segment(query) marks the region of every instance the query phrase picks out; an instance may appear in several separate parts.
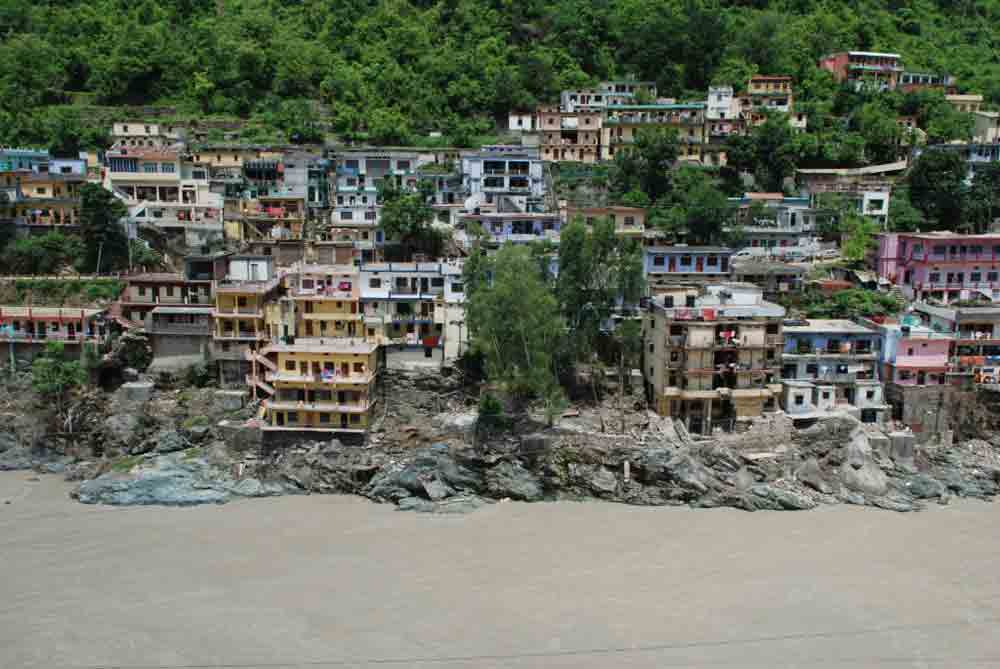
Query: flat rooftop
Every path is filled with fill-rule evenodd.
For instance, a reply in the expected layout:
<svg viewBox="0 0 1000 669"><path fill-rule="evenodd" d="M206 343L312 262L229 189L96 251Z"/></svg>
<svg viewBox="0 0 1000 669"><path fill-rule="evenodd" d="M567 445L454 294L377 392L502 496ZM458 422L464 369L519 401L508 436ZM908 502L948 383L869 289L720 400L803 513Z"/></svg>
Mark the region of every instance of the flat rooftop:
<svg viewBox="0 0 1000 669"><path fill-rule="evenodd" d="M327 338L296 338L294 343L273 343L266 346L263 352L307 353L370 354L378 349L378 344L357 338L342 338L331 337Z"/></svg>
<svg viewBox="0 0 1000 669"><path fill-rule="evenodd" d="M787 334L858 334L878 335L877 331L852 321L844 319L808 319L808 325L786 325L783 331Z"/></svg>

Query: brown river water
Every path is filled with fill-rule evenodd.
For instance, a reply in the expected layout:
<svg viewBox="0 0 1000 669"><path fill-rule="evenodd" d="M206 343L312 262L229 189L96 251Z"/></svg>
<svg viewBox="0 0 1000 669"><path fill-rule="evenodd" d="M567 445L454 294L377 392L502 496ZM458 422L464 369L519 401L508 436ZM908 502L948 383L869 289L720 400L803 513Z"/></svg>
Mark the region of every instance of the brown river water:
<svg viewBox="0 0 1000 669"><path fill-rule="evenodd" d="M150 668L409 667L1000 667L1000 505L964 502L909 515L843 506L804 512L747 513L729 509L640 508L598 503L500 503L465 516L432 516L401 512L357 498L332 496L286 497L188 509L88 507L70 500L60 478L20 472L0 475L0 667Z"/></svg>

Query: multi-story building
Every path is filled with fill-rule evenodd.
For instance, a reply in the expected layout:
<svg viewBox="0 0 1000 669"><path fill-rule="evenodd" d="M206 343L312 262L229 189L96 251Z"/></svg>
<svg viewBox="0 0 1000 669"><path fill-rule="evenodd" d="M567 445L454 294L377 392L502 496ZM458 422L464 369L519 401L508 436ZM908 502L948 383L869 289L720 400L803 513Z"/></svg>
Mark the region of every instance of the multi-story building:
<svg viewBox="0 0 1000 669"><path fill-rule="evenodd" d="M766 121L768 114L779 113L788 115L789 121L793 128L800 130L804 130L806 126L806 116L802 113L796 113L794 107L794 96L791 76L770 76L756 75L749 78L746 95L740 98L739 107L741 116L748 126L758 126Z"/></svg>
<svg viewBox="0 0 1000 669"><path fill-rule="evenodd" d="M890 199L893 186L902 178L907 166L907 160L897 162L856 168L796 168L796 180L803 194L810 197L811 204L814 208L822 206L821 198L828 194L834 194L853 202L857 212L883 225L887 225Z"/></svg>
<svg viewBox="0 0 1000 669"><path fill-rule="evenodd" d="M916 302L913 314L920 316L923 324L935 332L949 333L954 336L948 374L954 383L966 380L978 383L1000 383L1000 306L942 306Z"/></svg>
<svg viewBox="0 0 1000 669"><path fill-rule="evenodd" d="M601 157L601 137L602 117L601 112L594 110L561 111L557 106L543 106L538 109L537 115L541 137L540 145L542 158L546 160L591 163L597 162Z"/></svg>
<svg viewBox="0 0 1000 669"><path fill-rule="evenodd" d="M333 432L362 435L371 424L378 397L376 391L380 366L377 344L358 338L318 337L269 343L252 355L252 370L247 379L255 393L264 395L262 406L263 431L304 431Z"/></svg>
<svg viewBox="0 0 1000 669"><path fill-rule="evenodd" d="M901 322L876 324L883 336L880 360L883 366L883 379L887 401L892 407L893 418L901 421L917 433L931 431L935 433L949 422L949 399L953 389L948 374L950 367L950 353L954 338L954 334L938 332L919 324L919 318L907 316Z"/></svg>
<svg viewBox="0 0 1000 669"><path fill-rule="evenodd" d="M79 190L87 180L86 163L84 159L61 159L53 158L45 162L38 162L29 170L9 172L4 176L13 180L14 188L7 194L12 197L8 201L13 207L14 218L18 226L23 229L44 231L54 226L77 226L79 222L80 194Z"/></svg>
<svg viewBox="0 0 1000 669"><path fill-rule="evenodd" d="M967 113L973 113L981 111L984 100L983 96L979 94L949 94L945 96L946 101L954 107L957 111Z"/></svg>
<svg viewBox="0 0 1000 669"><path fill-rule="evenodd" d="M180 149L168 147L128 147L117 145L105 153L106 169L104 186L117 195L129 207L129 219L139 224L184 232L188 246L197 246L222 237L223 229L223 197L211 192L208 171L182 159Z"/></svg>
<svg viewBox="0 0 1000 669"><path fill-rule="evenodd" d="M184 135L181 129L177 127L139 121L113 122L111 133L112 143L121 148L180 148L184 141Z"/></svg>
<svg viewBox="0 0 1000 669"><path fill-rule="evenodd" d="M536 150L521 147L491 146L476 152L462 153L461 166L464 190L467 196L466 209L480 213L492 211L502 213L531 212L539 213L544 209L543 197L545 193L543 162Z"/></svg>
<svg viewBox="0 0 1000 669"><path fill-rule="evenodd" d="M929 90L942 91L948 94L952 94L957 93L957 84L956 80L953 76L945 74L924 73L918 72L904 72L899 75L898 84L898 89L905 93L915 92L921 90Z"/></svg>
<svg viewBox="0 0 1000 669"><path fill-rule="evenodd" d="M794 263L775 261L763 257L756 259L733 261L731 275L732 280L738 283L750 283L758 286L762 289L765 299L776 299L789 293L802 291L809 267L807 263Z"/></svg>
<svg viewBox="0 0 1000 669"><path fill-rule="evenodd" d="M213 302L212 287L212 277L200 278L193 278L183 273L139 273L125 277L125 287L118 301L121 316L127 320L140 324L146 321L148 315L159 306L166 309L195 306L211 306Z"/></svg>
<svg viewBox="0 0 1000 669"><path fill-rule="evenodd" d="M602 160L613 160L615 153L632 144L640 131L645 128L672 128L677 132L680 143L678 159L684 161L702 162L702 146L705 142L705 102L681 104L648 104L612 105L607 108L607 115L603 124L600 144Z"/></svg>
<svg viewBox="0 0 1000 669"><path fill-rule="evenodd" d="M27 171L38 172L41 167L47 166L51 158L47 150L24 148L0 147L0 173L11 172L22 172Z"/></svg>
<svg viewBox="0 0 1000 669"><path fill-rule="evenodd" d="M242 385L256 351L270 338L270 332L265 316L267 305L277 300L283 289L280 278L270 257L259 256L234 255L226 257L225 278L214 282L215 302L214 306L213 355L219 364L220 382L224 385Z"/></svg>
<svg viewBox="0 0 1000 669"><path fill-rule="evenodd" d="M735 210L735 221L741 232L745 246L765 249L790 247L811 248L816 247L816 212L813 208L808 197L795 197L787 196L782 193L746 193L740 198L729 198Z"/></svg>
<svg viewBox="0 0 1000 669"><path fill-rule="evenodd" d="M454 236L458 243L468 248L473 240L469 229L475 225L488 236L494 246L507 242L518 244L546 240L558 243L562 222L560 216L554 213L481 213L459 215L459 224Z"/></svg>
<svg viewBox="0 0 1000 669"><path fill-rule="evenodd" d="M278 302L268 306L269 311L267 319L272 340L295 338L348 338L364 336L360 300L359 271L352 265L334 265L302 264L292 268L285 278L286 293Z"/></svg>
<svg viewBox="0 0 1000 669"><path fill-rule="evenodd" d="M732 86L713 86L708 88L708 97L705 115L705 136L706 142L703 148L705 156L703 162L706 164L723 166L727 164L727 157L726 148L729 138L743 133L746 126L740 112L740 99L734 96L734 92Z"/></svg>
<svg viewBox="0 0 1000 669"><path fill-rule="evenodd" d="M243 165L243 191L241 196L239 218L235 223L227 221L227 237L243 240L271 238L302 238L308 217L307 204L309 190L308 181L308 166L297 157L280 151L262 152L259 158L245 159Z"/></svg>
<svg viewBox="0 0 1000 669"><path fill-rule="evenodd" d="M599 207L577 207L564 204L561 208L560 215L563 225L578 218L582 219L589 229L598 219L608 219L614 226L616 236L623 238L634 238L641 242L645 230L646 210L642 208L614 205L610 205Z"/></svg>
<svg viewBox="0 0 1000 669"><path fill-rule="evenodd" d="M19 359L31 359L43 351L49 341L63 342L66 356L75 358L80 356L83 344L99 346L109 333L103 309L56 307L9 306L3 305L0 309L0 341L9 345L9 354Z"/></svg>
<svg viewBox="0 0 1000 669"><path fill-rule="evenodd" d="M703 287L678 286L650 299L648 315L644 319L644 369L648 393L657 413L683 422L690 432L710 434L715 426L731 429L735 421L751 419L777 407L776 399L781 391L780 377L784 308L763 300L760 288L747 284L729 284Z"/></svg>
<svg viewBox="0 0 1000 669"><path fill-rule="evenodd" d="M879 377L879 353L882 336L878 330L847 320L810 319L806 322L786 322L784 326L785 346L782 358L782 379L815 384L821 400L832 399L831 408L855 414L862 422L871 423L881 422L882 414L889 407L883 403L883 392ZM794 394L790 408L801 407L805 398L804 394ZM823 397L825 390L832 391L832 397Z"/></svg>
<svg viewBox="0 0 1000 669"><path fill-rule="evenodd" d="M725 247L673 245L675 246L645 246L644 268L648 289L655 294L663 287L678 284L699 284L722 283L730 281L731 269L730 262L733 250Z"/></svg>
<svg viewBox="0 0 1000 669"><path fill-rule="evenodd" d="M1000 112L992 111L978 111L974 113L974 139L976 143L983 144L1000 144Z"/></svg>
<svg viewBox="0 0 1000 669"><path fill-rule="evenodd" d="M859 88L867 84L882 90L895 90L902 70L901 55L890 53L850 51L831 54L819 59L819 67L832 73L837 82L849 84Z"/></svg>
<svg viewBox="0 0 1000 669"><path fill-rule="evenodd" d="M1000 234L965 235L943 231L924 233L884 233L879 236L876 263L876 270L880 277L894 286L909 300L929 300L945 304L958 300L980 299L1000 301Z"/></svg>
<svg viewBox="0 0 1000 669"><path fill-rule="evenodd" d="M626 79L622 80L601 82L597 88L570 90L562 91L560 98L560 109L565 112L574 112L579 110L594 111L603 111L609 105L634 103L637 96L644 96L650 100L655 100L657 96L657 90L655 82Z"/></svg>
<svg viewBox="0 0 1000 669"><path fill-rule="evenodd" d="M407 350L422 350L425 358L433 359L435 350L447 354L459 346L466 334L459 323L464 324L462 304L464 300L464 288L461 262L429 262L425 263L382 263L364 264L360 266L361 300L366 339L388 347L387 358L398 352L405 358Z"/></svg>

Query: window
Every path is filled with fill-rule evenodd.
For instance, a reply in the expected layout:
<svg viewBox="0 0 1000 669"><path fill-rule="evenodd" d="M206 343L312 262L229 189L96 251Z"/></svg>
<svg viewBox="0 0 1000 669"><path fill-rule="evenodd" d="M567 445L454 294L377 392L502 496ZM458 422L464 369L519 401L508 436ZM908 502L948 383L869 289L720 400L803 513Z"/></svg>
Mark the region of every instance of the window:
<svg viewBox="0 0 1000 669"><path fill-rule="evenodd" d="M370 281L370 287L373 288L380 288L381 286L381 280L378 278L371 278Z"/></svg>
<svg viewBox="0 0 1000 669"><path fill-rule="evenodd" d="M166 173L175 173L175 165L172 163L161 163L161 172Z"/></svg>
<svg viewBox="0 0 1000 669"><path fill-rule="evenodd" d="M376 213L373 211L366 211L364 214L364 219L367 221L372 221L376 220Z"/></svg>
<svg viewBox="0 0 1000 669"><path fill-rule="evenodd" d="M350 422L355 424L360 423L360 415L356 414L351 414Z"/></svg>
<svg viewBox="0 0 1000 669"><path fill-rule="evenodd" d="M36 194L45 194L46 190L44 187L36 187L36 191L35 189Z"/></svg>
<svg viewBox="0 0 1000 669"><path fill-rule="evenodd" d="M659 267L663 267L665 264L665 256L659 255L653 257L653 265Z"/></svg>
<svg viewBox="0 0 1000 669"><path fill-rule="evenodd" d="M353 218L353 212L349 211L340 211L340 220L345 221L351 221Z"/></svg>
<svg viewBox="0 0 1000 669"><path fill-rule="evenodd" d="M632 216L625 216L624 219L624 225L628 227L634 226L635 224L635 218Z"/></svg>
<svg viewBox="0 0 1000 669"><path fill-rule="evenodd" d="M804 405L804 395L795 395L794 400L795 405L800 406Z"/></svg>
<svg viewBox="0 0 1000 669"><path fill-rule="evenodd" d="M353 369L354 373L360 374L364 372L364 367L363 363L359 362L355 362L353 365Z"/></svg>
<svg viewBox="0 0 1000 669"><path fill-rule="evenodd" d="M157 173L158 169L158 163L143 163L143 173Z"/></svg>
<svg viewBox="0 0 1000 669"><path fill-rule="evenodd" d="M939 272L933 272L929 274L928 279L929 283L939 283L941 276Z"/></svg>
<svg viewBox="0 0 1000 669"><path fill-rule="evenodd" d="M979 272L972 272L970 275L970 281L974 283L977 283L981 281L981 273Z"/></svg>
<svg viewBox="0 0 1000 669"><path fill-rule="evenodd" d="M330 421L330 414L326 413L320 413L319 416L319 422L323 424L329 423Z"/></svg>
<svg viewBox="0 0 1000 669"><path fill-rule="evenodd" d="M692 260L690 255L685 255L680 257L680 264L683 265L690 265L692 261Z"/></svg>
<svg viewBox="0 0 1000 669"><path fill-rule="evenodd" d="M923 253L923 245L920 243L915 243L913 247L913 255L922 255Z"/></svg>
<svg viewBox="0 0 1000 669"><path fill-rule="evenodd" d="M866 398L869 400L874 400L876 395L875 391L873 390L870 390L866 391Z"/></svg>
<svg viewBox="0 0 1000 669"><path fill-rule="evenodd" d="M992 271L987 273L987 281L990 282L997 282L998 280L998 272Z"/></svg>
<svg viewBox="0 0 1000 669"><path fill-rule="evenodd" d="M175 296L174 295L174 286L168 286L165 288L166 292L166 296L171 297Z"/></svg>
<svg viewBox="0 0 1000 669"><path fill-rule="evenodd" d="M137 288L137 292L139 297L145 296L146 288L143 286L138 286Z"/></svg>
<svg viewBox="0 0 1000 669"><path fill-rule="evenodd" d="M454 282L452 285L452 292L457 293L463 293L464 291L464 286L463 284L458 282Z"/></svg>
<svg viewBox="0 0 1000 669"><path fill-rule="evenodd" d="M671 362L678 362L679 360L679 352L677 351L671 351L670 358Z"/></svg>
<svg viewBox="0 0 1000 669"><path fill-rule="evenodd" d="M830 399L830 395L829 391L823 391L822 394L822 399L824 400L828 400Z"/></svg>
<svg viewBox="0 0 1000 669"><path fill-rule="evenodd" d="M718 263L718 257L716 256L708 256L706 262L707 266L716 266Z"/></svg>
<svg viewBox="0 0 1000 669"><path fill-rule="evenodd" d="M979 245L974 245L969 247L969 253L976 255L981 255L983 251L983 247Z"/></svg>
<svg viewBox="0 0 1000 669"><path fill-rule="evenodd" d="M811 363L806 365L806 375L809 376L816 377L818 374L818 364L814 363Z"/></svg>
<svg viewBox="0 0 1000 669"><path fill-rule="evenodd" d="M911 356L914 355L914 348L910 347L907 350L907 355Z"/></svg>
<svg viewBox="0 0 1000 669"><path fill-rule="evenodd" d="M63 174L68 174L72 173L72 171L71 167L67 166L62 166L59 171Z"/></svg>
<svg viewBox="0 0 1000 669"><path fill-rule="evenodd" d="M296 364L294 360L286 360L285 365L286 372L287 371L295 371L296 369Z"/></svg>
<svg viewBox="0 0 1000 669"><path fill-rule="evenodd" d="M203 170L192 170L192 178L196 180L202 180L206 179L206 172Z"/></svg>
<svg viewBox="0 0 1000 669"><path fill-rule="evenodd" d="M945 255L946 247L942 245L937 245L933 247L933 254L942 256Z"/></svg>
<svg viewBox="0 0 1000 669"><path fill-rule="evenodd" d="M649 346L649 353L654 353L655 347L656 346L652 343L650 343Z"/></svg>
<svg viewBox="0 0 1000 669"><path fill-rule="evenodd" d="M397 169L400 170L406 170L406 171L410 170L410 160L397 160Z"/></svg>

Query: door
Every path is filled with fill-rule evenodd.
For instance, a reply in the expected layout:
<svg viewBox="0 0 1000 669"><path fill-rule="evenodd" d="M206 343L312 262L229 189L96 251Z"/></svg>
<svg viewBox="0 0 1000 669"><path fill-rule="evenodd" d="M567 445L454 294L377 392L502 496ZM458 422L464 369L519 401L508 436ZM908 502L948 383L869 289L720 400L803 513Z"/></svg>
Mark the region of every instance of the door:
<svg viewBox="0 0 1000 669"><path fill-rule="evenodd" d="M341 414L340 417L340 427L343 428L347 428L348 426L348 418L346 414Z"/></svg>
<svg viewBox="0 0 1000 669"><path fill-rule="evenodd" d="M341 374L344 376L348 376L350 373L350 364L346 362L342 363L341 364Z"/></svg>
<svg viewBox="0 0 1000 669"><path fill-rule="evenodd" d="M924 385L926 381L926 373L923 371L919 371L917 375L917 381L918 385Z"/></svg>
<svg viewBox="0 0 1000 669"><path fill-rule="evenodd" d="M277 412L276 415L276 422L278 426L284 426L285 424L285 414L282 412Z"/></svg>
<svg viewBox="0 0 1000 669"><path fill-rule="evenodd" d="M76 328L74 323L69 323L68 326L68 338L71 339L75 339L76 333Z"/></svg>
<svg viewBox="0 0 1000 669"><path fill-rule="evenodd" d="M425 293L429 291L429 279L423 276L420 280L420 289L421 293Z"/></svg>
<svg viewBox="0 0 1000 669"><path fill-rule="evenodd" d="M668 259L668 272L676 272L676 258L671 255Z"/></svg>
<svg viewBox="0 0 1000 669"><path fill-rule="evenodd" d="M704 260L701 256L696 258L696 262L695 271L698 272L702 272L704 269Z"/></svg>

